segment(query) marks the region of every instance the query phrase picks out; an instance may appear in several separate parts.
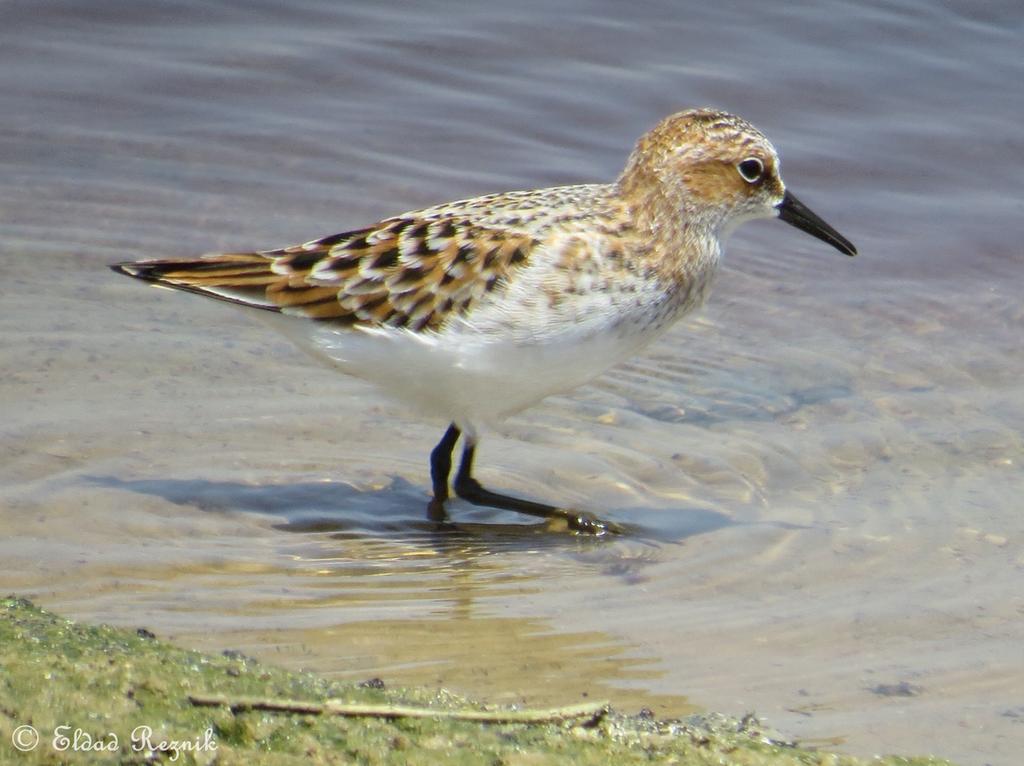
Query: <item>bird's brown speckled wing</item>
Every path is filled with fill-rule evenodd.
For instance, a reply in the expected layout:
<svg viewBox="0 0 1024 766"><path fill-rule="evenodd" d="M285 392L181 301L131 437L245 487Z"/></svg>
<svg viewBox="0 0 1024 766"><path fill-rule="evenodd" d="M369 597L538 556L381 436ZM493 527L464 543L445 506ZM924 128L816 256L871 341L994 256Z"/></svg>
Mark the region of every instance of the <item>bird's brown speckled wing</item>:
<svg viewBox="0 0 1024 766"><path fill-rule="evenodd" d="M520 230L480 226L468 218L448 217L434 213L420 218L412 214L384 220L368 228L345 232L284 249L251 253L214 254L191 260L155 260L114 264L114 270L158 285L193 292L247 306L337 323L406 328L415 331L439 329L449 318L460 315L491 291L500 290L515 271L526 265L537 242L531 234Z"/></svg>

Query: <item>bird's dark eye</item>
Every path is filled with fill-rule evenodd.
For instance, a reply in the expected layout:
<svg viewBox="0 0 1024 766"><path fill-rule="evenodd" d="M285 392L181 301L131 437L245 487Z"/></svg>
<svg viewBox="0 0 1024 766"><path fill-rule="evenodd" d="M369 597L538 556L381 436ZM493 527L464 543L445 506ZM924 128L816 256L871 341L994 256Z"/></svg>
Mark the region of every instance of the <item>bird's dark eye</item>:
<svg viewBox="0 0 1024 766"><path fill-rule="evenodd" d="M752 157L742 161L737 165L737 169L741 176L749 183L754 183L760 179L764 171L764 166L761 160Z"/></svg>

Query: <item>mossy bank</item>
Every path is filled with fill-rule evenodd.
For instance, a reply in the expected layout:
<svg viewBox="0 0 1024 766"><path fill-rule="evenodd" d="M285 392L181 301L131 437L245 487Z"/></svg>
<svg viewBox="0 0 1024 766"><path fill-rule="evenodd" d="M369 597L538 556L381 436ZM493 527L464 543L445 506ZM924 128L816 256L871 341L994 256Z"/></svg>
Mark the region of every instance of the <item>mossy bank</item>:
<svg viewBox="0 0 1024 766"><path fill-rule="evenodd" d="M497 711L438 690L384 688L383 683L345 684L266 666L234 652L215 657L170 646L145 632L80 625L37 608L26 600L10 597L0 600L0 761L5 764L115 763L248 764L499 764L530 766L545 764L651 764L777 766L804 764L848 766L871 763L907 766L937 766L946 762L928 758L889 757L872 761L802 749L766 732L756 720L706 716L676 722L624 716L606 709L567 709L556 711Z"/></svg>

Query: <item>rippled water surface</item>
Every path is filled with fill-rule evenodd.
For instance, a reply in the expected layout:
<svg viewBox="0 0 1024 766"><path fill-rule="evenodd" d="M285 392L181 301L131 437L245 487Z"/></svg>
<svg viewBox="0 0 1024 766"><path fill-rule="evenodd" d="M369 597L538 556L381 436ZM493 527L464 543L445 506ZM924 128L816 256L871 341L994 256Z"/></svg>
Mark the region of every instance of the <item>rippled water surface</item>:
<svg viewBox="0 0 1024 766"><path fill-rule="evenodd" d="M240 649L281 664L348 678L442 685L498 702L572 703L584 695L672 716L699 707L761 714L790 734L857 752L934 752L972 766L1015 763L1024 746L1024 535L1021 191L1024 12L1013 2L738 3L501 3L55 2L35 0L0 7L0 366L0 586L80 619L146 627L189 647ZM789 187L861 248L852 260L776 221L748 225L733 238L712 302L638 358L568 396L553 397L483 440L479 476L494 486L592 509L635 530L624 539L595 541L545 533L519 517L455 504L456 531L426 523L427 455L445 424L422 422L358 382L317 367L262 325L212 302L143 288L104 269L112 261L286 244L358 226L399 211L491 191L613 179L636 137L669 112L704 103L737 111L759 125L779 146Z"/></svg>

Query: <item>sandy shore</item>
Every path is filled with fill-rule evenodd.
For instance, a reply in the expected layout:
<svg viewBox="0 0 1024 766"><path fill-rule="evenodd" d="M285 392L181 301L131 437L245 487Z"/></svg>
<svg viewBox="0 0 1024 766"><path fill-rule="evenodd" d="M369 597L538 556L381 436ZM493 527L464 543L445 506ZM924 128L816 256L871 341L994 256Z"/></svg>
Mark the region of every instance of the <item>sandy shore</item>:
<svg viewBox="0 0 1024 766"><path fill-rule="evenodd" d="M622 716L599 701L553 710L490 708L442 691L409 688L392 689L378 678L355 684L331 682L314 675L273 669L230 649L217 656L179 649L163 642L141 627L137 631L81 625L35 607L25 599L6 597L0 605L0 761L27 764L77 763L312 764L626 764L641 763L774 765L818 764L857 766L865 760L804 749L765 728L752 716L739 720L711 714L661 722L648 715ZM871 762L896 766L936 766L948 762L927 758L886 757Z"/></svg>

